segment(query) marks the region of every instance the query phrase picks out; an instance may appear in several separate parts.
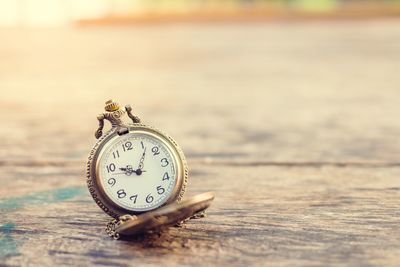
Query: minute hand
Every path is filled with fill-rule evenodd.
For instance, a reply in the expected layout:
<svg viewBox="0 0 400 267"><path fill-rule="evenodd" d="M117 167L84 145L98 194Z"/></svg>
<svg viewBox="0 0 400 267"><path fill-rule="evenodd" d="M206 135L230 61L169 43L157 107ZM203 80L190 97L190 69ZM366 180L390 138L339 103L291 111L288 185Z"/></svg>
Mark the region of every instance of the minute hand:
<svg viewBox="0 0 400 267"><path fill-rule="evenodd" d="M143 169L144 165L144 161L146 154L146 148L145 148L139 163L138 168L139 169Z"/></svg>

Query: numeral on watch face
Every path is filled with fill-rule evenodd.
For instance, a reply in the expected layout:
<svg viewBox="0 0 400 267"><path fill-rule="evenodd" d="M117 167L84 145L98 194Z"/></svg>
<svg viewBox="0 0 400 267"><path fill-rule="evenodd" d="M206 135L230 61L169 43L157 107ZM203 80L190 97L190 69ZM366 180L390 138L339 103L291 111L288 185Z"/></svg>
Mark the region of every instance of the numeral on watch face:
<svg viewBox="0 0 400 267"><path fill-rule="evenodd" d="M146 198L146 202L149 203L153 202L154 198L153 195L152 197L150 193Z"/></svg>
<svg viewBox="0 0 400 267"><path fill-rule="evenodd" d="M169 180L170 177L169 176L168 172L165 172L164 176L163 174L163 180L162 178L163 182L165 180Z"/></svg>
<svg viewBox="0 0 400 267"><path fill-rule="evenodd" d="M154 156L158 155L159 153L160 155L159 148L156 146L151 149L153 153Z"/></svg>
<svg viewBox="0 0 400 267"><path fill-rule="evenodd" d="M116 167L114 163L112 163L106 166L106 168L108 173L113 172L116 170Z"/></svg>
<svg viewBox="0 0 400 267"><path fill-rule="evenodd" d="M160 195L164 193L165 191L165 189L160 186L158 186L157 189L157 193Z"/></svg>
<svg viewBox="0 0 400 267"><path fill-rule="evenodd" d="M138 195L137 194L132 196L131 195L130 200L132 200L134 204L135 203L136 203Z"/></svg>
<svg viewBox="0 0 400 267"><path fill-rule="evenodd" d="M132 142L128 141L126 142L122 145L122 147L124 152L130 150L134 149L132 147Z"/></svg>
<svg viewBox="0 0 400 267"><path fill-rule="evenodd" d="M108 181L108 183L111 187L115 185L116 181L114 178L110 178Z"/></svg>
<svg viewBox="0 0 400 267"><path fill-rule="evenodd" d="M169 163L167 159L166 158L162 158L164 159L161 159L161 166L164 167L168 166Z"/></svg>
<svg viewBox="0 0 400 267"><path fill-rule="evenodd" d="M112 153L112 154L114 158L115 159L120 157L119 152L117 149L116 151Z"/></svg>
<svg viewBox="0 0 400 267"><path fill-rule="evenodd" d="M118 198L124 198L126 195L125 191L122 189L121 189L117 191Z"/></svg>

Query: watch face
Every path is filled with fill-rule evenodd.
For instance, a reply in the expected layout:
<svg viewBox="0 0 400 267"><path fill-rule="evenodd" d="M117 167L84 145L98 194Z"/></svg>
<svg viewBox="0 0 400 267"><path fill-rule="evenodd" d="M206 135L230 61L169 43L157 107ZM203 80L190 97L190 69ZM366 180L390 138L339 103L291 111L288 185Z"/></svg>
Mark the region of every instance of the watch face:
<svg viewBox="0 0 400 267"><path fill-rule="evenodd" d="M136 131L111 139L102 149L97 165L99 185L106 195L114 204L127 210L141 212L154 209L162 205L168 201L170 197L173 197L175 186L177 182L177 160L175 154L171 149L167 142L161 137L144 131Z"/></svg>

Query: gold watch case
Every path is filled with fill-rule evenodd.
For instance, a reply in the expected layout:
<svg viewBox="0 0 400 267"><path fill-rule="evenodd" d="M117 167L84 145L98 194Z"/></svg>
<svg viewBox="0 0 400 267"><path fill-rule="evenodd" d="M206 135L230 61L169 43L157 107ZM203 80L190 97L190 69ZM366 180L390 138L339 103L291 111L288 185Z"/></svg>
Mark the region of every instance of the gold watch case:
<svg viewBox="0 0 400 267"><path fill-rule="evenodd" d="M188 166L184 155L182 151L174 140L166 134L152 127L139 123L134 124L124 125L120 127L114 127L110 130L102 135L92 149L89 156L87 164L87 184L89 191L97 205L105 212L114 218L118 218L123 215L127 214L136 215L154 210L173 203L178 203L182 200L186 187L188 179ZM176 162L177 178L175 186L171 195L165 203L158 207L145 211L132 211L119 206L108 197L104 191L99 176L99 162L103 153L113 142L113 141L121 136L130 133L144 133L152 136L164 144L171 151Z"/></svg>

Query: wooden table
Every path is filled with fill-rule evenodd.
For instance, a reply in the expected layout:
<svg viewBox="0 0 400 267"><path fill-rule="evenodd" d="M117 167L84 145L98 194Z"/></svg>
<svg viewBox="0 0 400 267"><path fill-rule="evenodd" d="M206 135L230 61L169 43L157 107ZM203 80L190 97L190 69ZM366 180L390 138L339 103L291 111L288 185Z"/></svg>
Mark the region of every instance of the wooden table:
<svg viewBox="0 0 400 267"><path fill-rule="evenodd" d="M400 20L225 24L180 24L24 30L0 29L0 118L2 122L0 152L0 264L11 266L280 266L398 266L400 250L400 120ZM104 227L109 218L92 201L85 184L85 159L95 141L93 134L97 126L96 116L110 97L124 104L130 103L145 123L159 127L173 135L186 153L191 171L187 196L214 190L216 198L205 219L189 221L183 228L173 228L161 234L135 238L129 241L114 241L104 234Z"/></svg>

